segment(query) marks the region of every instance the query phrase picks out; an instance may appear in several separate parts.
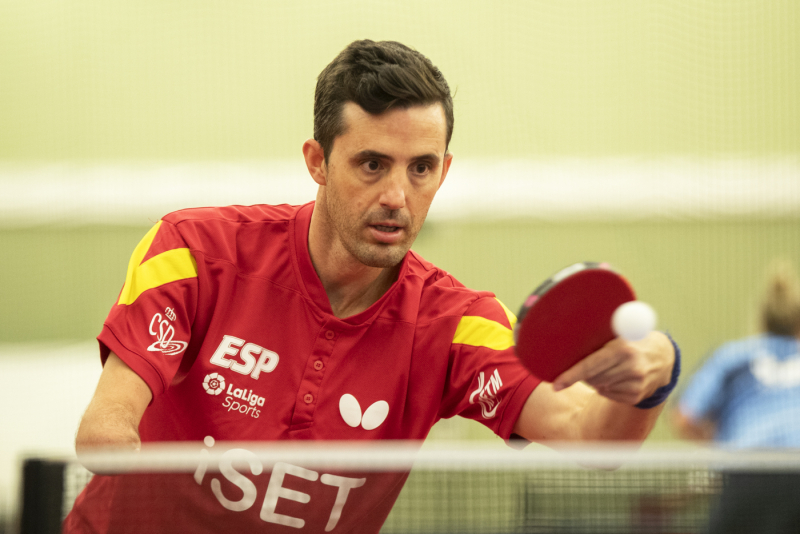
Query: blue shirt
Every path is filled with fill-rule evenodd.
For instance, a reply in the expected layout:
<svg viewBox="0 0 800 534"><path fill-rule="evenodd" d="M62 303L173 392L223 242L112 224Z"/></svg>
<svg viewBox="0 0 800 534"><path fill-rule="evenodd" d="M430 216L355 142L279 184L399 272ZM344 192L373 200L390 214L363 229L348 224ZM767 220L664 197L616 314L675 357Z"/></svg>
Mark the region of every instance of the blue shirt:
<svg viewBox="0 0 800 534"><path fill-rule="evenodd" d="M717 428L715 439L718 443L733 447L800 447L800 344L796 338L767 334L726 343L718 349L692 378L680 401L680 409L685 415L694 420L707 419L713 421Z"/></svg>

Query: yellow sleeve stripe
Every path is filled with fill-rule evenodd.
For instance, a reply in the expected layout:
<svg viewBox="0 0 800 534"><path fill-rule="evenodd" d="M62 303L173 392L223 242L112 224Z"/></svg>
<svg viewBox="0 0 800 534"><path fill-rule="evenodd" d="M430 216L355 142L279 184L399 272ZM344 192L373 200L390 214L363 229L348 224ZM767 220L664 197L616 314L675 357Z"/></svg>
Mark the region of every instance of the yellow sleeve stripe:
<svg viewBox="0 0 800 534"><path fill-rule="evenodd" d="M131 290L132 291L134 275L152 243L163 221L159 220L148 232L142 239L134 250L129 261L125 283L119 299L118 304L129 304L133 302L138 295L130 299Z"/></svg>
<svg viewBox="0 0 800 534"><path fill-rule="evenodd" d="M516 317L500 300L496 298L497 302L500 304L506 315L510 324L512 329L513 329L517 321Z"/></svg>
<svg viewBox="0 0 800 534"><path fill-rule="evenodd" d="M141 261L149 249L161 224L160 220L143 238L134 251L129 262L126 280L118 301L119 305L131 305L144 291L175 281L198 276L196 262L188 248L182 248L170 250L155 256L143 263Z"/></svg>
<svg viewBox="0 0 800 534"><path fill-rule="evenodd" d="M460 320L453 339L453 344L462 344L480 347L484 347L496 350L504 350L514 345L512 330L495 321L490 320L479 316L464 316Z"/></svg>

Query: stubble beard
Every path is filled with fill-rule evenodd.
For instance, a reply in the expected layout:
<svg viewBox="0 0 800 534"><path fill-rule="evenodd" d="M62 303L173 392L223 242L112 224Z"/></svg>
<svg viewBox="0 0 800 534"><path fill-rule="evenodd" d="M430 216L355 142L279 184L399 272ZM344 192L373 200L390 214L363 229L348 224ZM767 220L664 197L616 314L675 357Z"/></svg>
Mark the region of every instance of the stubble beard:
<svg viewBox="0 0 800 534"><path fill-rule="evenodd" d="M346 203L338 199L336 195L326 194L326 209L328 216L346 251L363 264L370 267L385 268L394 267L402 261L413 243L419 231L408 217L396 211L388 210L379 210L368 214L362 219L352 218L344 208ZM399 242L393 244L365 242L363 235L365 226L371 222L378 222L387 219L395 219L405 224L406 238Z"/></svg>

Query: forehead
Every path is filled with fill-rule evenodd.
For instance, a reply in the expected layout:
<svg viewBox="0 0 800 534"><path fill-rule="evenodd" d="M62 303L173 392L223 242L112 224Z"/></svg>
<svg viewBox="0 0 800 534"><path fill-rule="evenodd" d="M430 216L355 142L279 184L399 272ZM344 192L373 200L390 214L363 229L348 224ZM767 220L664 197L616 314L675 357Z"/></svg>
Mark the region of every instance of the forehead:
<svg viewBox="0 0 800 534"><path fill-rule="evenodd" d="M348 153L366 150L373 150L391 155L401 151L424 154L434 153L443 156L446 149L446 120L444 110L440 103L425 105L416 105L405 108L393 108L379 115L370 114L354 102L345 102L342 115L345 131L334 141L334 153L337 147Z"/></svg>

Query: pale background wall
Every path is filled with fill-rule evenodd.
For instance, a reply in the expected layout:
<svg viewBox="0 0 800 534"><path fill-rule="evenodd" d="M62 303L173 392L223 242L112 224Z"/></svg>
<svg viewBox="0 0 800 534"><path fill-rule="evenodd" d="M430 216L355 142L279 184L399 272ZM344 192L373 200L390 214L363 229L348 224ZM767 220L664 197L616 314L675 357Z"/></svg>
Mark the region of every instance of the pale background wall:
<svg viewBox="0 0 800 534"><path fill-rule="evenodd" d="M300 159L300 144L311 135L315 76L344 45L357 38L399 40L424 52L443 70L455 94L456 126L451 148L457 161L415 249L472 287L493 290L514 310L538 281L567 264L588 259L608 260L625 272L683 346L688 372L720 341L752 332L762 271L774 256L799 262L800 215L800 5L793 1L723 0L516 2L442 1L236 2L172 0L119 3L98 1L0 0L0 377L0 512L15 501L15 456L29 450L70 451L72 435L100 371L93 338L121 286L128 254L149 225L172 209L209 204L307 201L315 192ZM449 422L434 430L438 437L485 436L477 425ZM660 424L652 439L673 439L668 427Z"/></svg>

